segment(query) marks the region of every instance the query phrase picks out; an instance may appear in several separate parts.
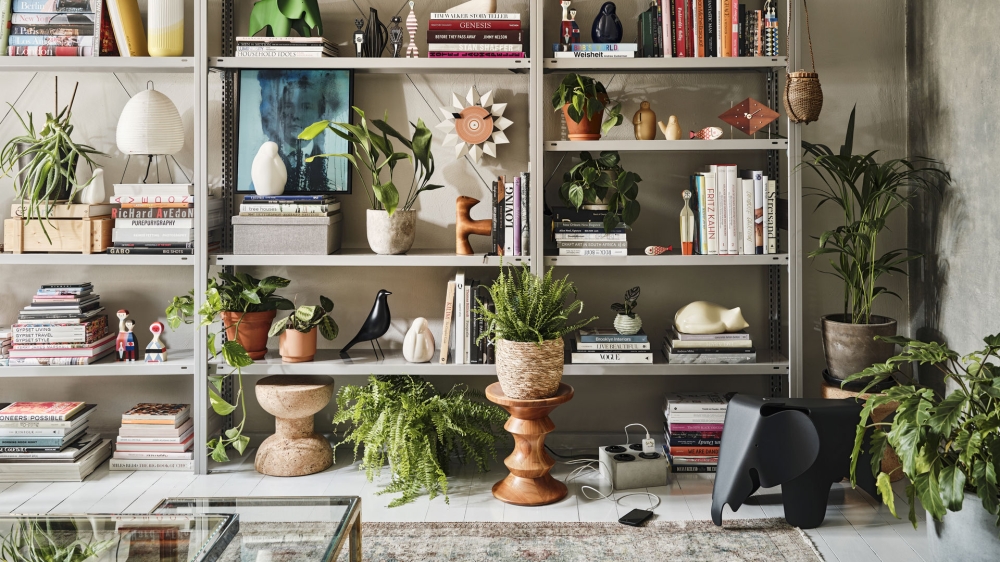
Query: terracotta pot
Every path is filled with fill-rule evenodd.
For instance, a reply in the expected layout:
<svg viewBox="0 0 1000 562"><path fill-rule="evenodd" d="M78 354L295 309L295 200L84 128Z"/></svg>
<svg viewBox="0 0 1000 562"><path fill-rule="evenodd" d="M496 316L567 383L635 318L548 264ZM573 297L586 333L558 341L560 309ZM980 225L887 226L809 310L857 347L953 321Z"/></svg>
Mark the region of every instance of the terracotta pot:
<svg viewBox="0 0 1000 562"><path fill-rule="evenodd" d="M828 372L834 379L843 380L877 363L883 363L895 354L895 344L875 340L875 336L895 336L897 332L897 322L891 318L872 315L870 324L856 324L849 322L850 317L841 313L822 317L822 337Z"/></svg>
<svg viewBox="0 0 1000 562"><path fill-rule="evenodd" d="M227 339L237 341L244 347L251 359L256 360L263 359L267 352L268 331L278 311L273 311L243 313L239 312L221 312L222 318L226 331ZM237 322L239 322L237 331Z"/></svg>
<svg viewBox="0 0 1000 562"><path fill-rule="evenodd" d="M568 132L568 139L575 141L589 141L600 140L601 136L601 128L604 116L604 112L596 113L588 119L585 114L579 123L573 121L568 112L569 104L565 104L563 110ZM606 96L601 101L606 105L610 100Z"/></svg>
<svg viewBox="0 0 1000 562"><path fill-rule="evenodd" d="M315 326L308 333L303 333L293 329L287 329L279 335L279 352L282 358L283 362L296 363L313 361L317 347L317 338L318 330Z"/></svg>
<svg viewBox="0 0 1000 562"><path fill-rule="evenodd" d="M393 255L402 254L410 250L415 240L416 216L416 211L412 210L407 211L397 210L390 216L387 211L368 209L367 214L367 237L371 248L376 254L385 255Z"/></svg>
<svg viewBox="0 0 1000 562"><path fill-rule="evenodd" d="M541 345L530 342L515 342L498 338L496 342L496 368L499 381L505 395L511 398L524 400L549 398L557 394L563 373L564 359L564 343L562 338L544 341Z"/></svg>

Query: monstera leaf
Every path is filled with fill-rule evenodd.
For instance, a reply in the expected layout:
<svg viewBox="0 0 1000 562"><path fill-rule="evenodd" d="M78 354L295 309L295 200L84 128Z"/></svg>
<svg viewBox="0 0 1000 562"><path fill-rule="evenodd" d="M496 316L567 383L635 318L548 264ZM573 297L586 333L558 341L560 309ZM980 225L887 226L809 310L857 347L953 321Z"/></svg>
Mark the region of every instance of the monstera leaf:
<svg viewBox="0 0 1000 562"><path fill-rule="evenodd" d="M288 37L293 28L303 37L322 36L322 24L317 0L261 0L255 4L251 12L249 33L251 37L267 27L267 36L274 37Z"/></svg>

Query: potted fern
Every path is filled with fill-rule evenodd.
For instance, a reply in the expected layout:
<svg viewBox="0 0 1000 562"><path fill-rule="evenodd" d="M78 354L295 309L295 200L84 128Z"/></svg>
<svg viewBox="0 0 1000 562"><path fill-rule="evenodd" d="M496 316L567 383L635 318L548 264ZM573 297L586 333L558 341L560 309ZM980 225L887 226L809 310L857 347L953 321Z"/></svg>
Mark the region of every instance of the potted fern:
<svg viewBox="0 0 1000 562"><path fill-rule="evenodd" d="M623 303L615 303L611 305L611 309L615 311L617 315L614 321L614 327L619 334L626 335L632 335L638 333L642 326L642 320L634 311L638 303L637 299L640 293L640 287L636 286L625 292Z"/></svg>
<svg viewBox="0 0 1000 562"><path fill-rule="evenodd" d="M339 327L330 315L334 307L333 301L324 296L320 296L320 306L301 306L288 316L278 320L272 325L268 334L270 337L279 336L279 352L284 362L294 363L313 361L317 348L317 333L322 334L325 339L331 341L339 335Z"/></svg>
<svg viewBox="0 0 1000 562"><path fill-rule="evenodd" d="M488 471L490 461L496 459L497 445L508 435L501 429L509 416L503 409L484 401L483 394L457 385L444 394L438 393L430 383L418 377L396 376L370 377L367 386L342 386L337 397L337 412L332 420L336 424L350 424L341 443L352 445L355 460L363 446L361 467L371 483L388 461L392 481L378 494L401 493L388 506L395 507L413 501L424 489L433 498L441 493L448 503L448 478L451 458L455 455L461 463L474 463L480 472Z"/></svg>
<svg viewBox="0 0 1000 562"><path fill-rule="evenodd" d="M928 537L933 560L995 560L999 551L1000 497L997 474L1000 456L1000 334L985 337L983 349L964 356L937 342L926 343L902 337L883 338L887 343L902 346L901 353L849 377L846 382L868 381L865 392L886 382L895 385L882 392L867 396L857 429L851 468L852 483L856 481L856 470L872 470L883 502L896 515L890 474L882 470L881 460L887 444L892 446L901 462L892 472L901 471L909 480L906 490L910 521L917 527L917 499L927 513ZM942 373L951 392L945 395L910 381L900 368L914 363L928 366ZM869 421L875 408L898 403L894 417L878 423ZM866 435L870 435L871 466L858 468L857 463Z"/></svg>
<svg viewBox="0 0 1000 562"><path fill-rule="evenodd" d="M599 81L593 78L572 73L565 76L550 100L555 111L563 111L567 126L569 139L575 141L589 141L598 140L612 128L622 123L621 102L611 106L610 97L604 85Z"/></svg>
<svg viewBox="0 0 1000 562"><path fill-rule="evenodd" d="M602 225L607 233L622 224L630 226L636 222L640 212L640 205L637 200L638 184L642 179L638 174L624 169L620 163L620 154L616 151L603 151L596 159L588 152L580 152L581 161L564 174L563 181L558 194L564 203L578 210L584 206L590 210L606 210Z"/></svg>
<svg viewBox="0 0 1000 562"><path fill-rule="evenodd" d="M360 118L360 124L320 121L307 127L297 138L310 141L327 130L351 143L356 149L355 154L323 154L306 158L309 163L316 158L335 157L348 159L359 173L371 206L367 213L367 235L370 247L375 253L383 255L402 254L410 250L415 240L416 212L413 208L420 193L444 187L430 182L435 170L434 158L431 149L432 133L422 120L417 120L412 137L405 137L387 123L388 116L372 122L381 134L370 131L365 113L357 107L352 107ZM413 164L413 176L405 199L401 201L393 175L397 162L409 159ZM397 139L407 151L397 151L391 139ZM366 175L370 175L370 185L364 181Z"/></svg>
<svg viewBox="0 0 1000 562"><path fill-rule="evenodd" d="M896 210L908 207L912 198L939 182L950 182L950 175L940 168L938 161L926 158L894 159L878 162L875 158L877 151L854 155L853 144L855 113L852 109L843 145L837 153L825 145L803 142L804 151L810 158L802 163L816 172L822 181L821 187L806 187L819 200L816 209L831 203L843 213L843 224L820 234L818 247L809 254L810 259L830 255L831 274L844 281L844 311L822 317L822 337L828 372L835 379L842 380L876 363L884 363L896 349L890 340L875 336L896 336L896 320L874 314L874 302L883 295L899 296L878 283L884 275L905 274L906 263L919 258L920 254L901 248L886 250L880 234L887 229L888 220Z"/></svg>
<svg viewBox="0 0 1000 562"><path fill-rule="evenodd" d="M525 263L520 269L501 267L499 276L489 289L494 305L495 311L480 301L475 311L486 319L486 329L479 339L485 338L495 344L497 376L505 395L517 399L541 399L553 396L558 390L564 367L564 336L585 326L598 318L594 317L573 323L569 319L571 314L582 314L583 302L577 299L577 290L567 277L554 279L552 267L541 277L533 275Z"/></svg>

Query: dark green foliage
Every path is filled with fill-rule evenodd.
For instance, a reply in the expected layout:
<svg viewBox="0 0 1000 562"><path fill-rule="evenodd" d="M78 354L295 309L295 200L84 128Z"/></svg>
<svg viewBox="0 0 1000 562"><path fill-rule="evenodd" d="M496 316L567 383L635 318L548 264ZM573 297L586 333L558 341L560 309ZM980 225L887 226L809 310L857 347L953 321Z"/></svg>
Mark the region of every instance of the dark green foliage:
<svg viewBox="0 0 1000 562"><path fill-rule="evenodd" d="M501 408L484 402L482 393L456 385L446 394L439 394L430 383L418 377L400 376L370 377L368 386L343 386L338 393L334 424L349 423L351 428L344 434L343 443L353 444L355 460L363 446L362 467L371 482L388 462L391 470L391 482L381 493L401 493L388 506L394 507L413 501L424 489L433 498L439 494L444 495L447 502L449 460L455 455L461 463L474 463L481 472L488 471L490 461L496 459L496 444L507 435L501 428L509 416Z"/></svg>
<svg viewBox="0 0 1000 562"><path fill-rule="evenodd" d="M479 337L493 342L498 338L516 342L534 342L540 345L544 341L556 339L579 329L596 320L597 316L572 324L569 319L571 313L581 314L583 309L583 302L576 298L577 290L567 277L554 280L552 267L542 277L534 276L525 262L520 269L501 266L499 276L489 289L495 308L495 312L479 301L475 312L486 319L487 330ZM564 302L569 298L573 300L567 307Z"/></svg>
<svg viewBox="0 0 1000 562"><path fill-rule="evenodd" d="M910 481L906 490L910 506L909 519L917 527L916 498L939 521L948 512L962 509L965 490L974 491L982 501L983 507L993 515L1000 515L1000 491L996 478L1000 468L1000 365L1000 334L985 338L985 348L962 357L944 345L934 342L926 343L902 337L879 338L903 346L903 351L883 364L877 364L847 379L870 381L865 391L891 378L895 380L906 379L899 368L912 363L935 367L943 373L946 382L951 381L957 388L943 398L930 388L901 383L880 394L872 395L866 400L857 429L852 459L852 482L855 481L858 460L866 431L872 432L871 466L884 502L895 516L895 509L889 474L881 472L881 460L886 442L893 447L901 462L901 469ZM899 403L892 422L869 423L874 408L894 402Z"/></svg>
<svg viewBox="0 0 1000 562"><path fill-rule="evenodd" d="M879 163L874 158L878 151L862 154L853 154L855 111L852 110L843 144L838 153L823 144L802 143L807 155L814 159L804 159L803 164L815 171L824 182L822 187L805 187L820 199L816 209L827 203L834 203L844 214L844 224L821 234L818 248L808 255L812 258L827 254L836 254L836 260L831 260L832 274L844 282L844 313L855 323L870 323L873 301L882 294L898 295L876 284L882 275L897 273L905 275L904 264L920 257L918 253L905 249L896 249L881 253L877 247L878 235L886 229L889 216L899 208L909 207L911 200L921 191L941 183L950 183L950 175L939 167L940 162L928 158L894 159Z"/></svg>
<svg viewBox="0 0 1000 562"><path fill-rule="evenodd" d="M568 113L570 118L577 123L581 122L584 118L592 119L594 115L602 115L610 102L610 98L604 85L600 82L592 78L575 74L568 74L553 94L551 101L553 108L559 112L565 105L569 104ZM621 103L617 103L608 110L608 114L602 125L602 133L606 134L613 127L621 124L623 120L621 113Z"/></svg>
<svg viewBox="0 0 1000 562"><path fill-rule="evenodd" d="M301 37L322 37L323 30L319 7L317 0L260 0L251 8L249 33L252 37L262 30L266 30L266 37L288 37L292 29L296 30Z"/></svg>
<svg viewBox="0 0 1000 562"><path fill-rule="evenodd" d="M324 296L320 296L320 306L303 306L299 307L287 317L276 320L270 329L268 336L273 337L279 335L289 328L304 333L310 332L313 328L317 328L324 338L331 341L339 335L339 327L330 315L334 307L333 301Z"/></svg>
<svg viewBox="0 0 1000 562"><path fill-rule="evenodd" d="M605 230L609 232L623 223L630 227L637 219L640 212L640 205L637 200L638 184L642 179L637 173L624 170L620 163L620 154L616 151L603 151L597 159L593 158L589 152L580 152L581 162L572 167L563 177L564 182L560 187L559 195L563 202L577 209L586 204L593 204L608 201L608 210L603 221Z"/></svg>
<svg viewBox="0 0 1000 562"><path fill-rule="evenodd" d="M640 286L635 286L627 291L624 296L624 303L613 303L610 308L619 314L628 316L633 319L635 315L634 310L637 306L638 302L637 300L640 293Z"/></svg>

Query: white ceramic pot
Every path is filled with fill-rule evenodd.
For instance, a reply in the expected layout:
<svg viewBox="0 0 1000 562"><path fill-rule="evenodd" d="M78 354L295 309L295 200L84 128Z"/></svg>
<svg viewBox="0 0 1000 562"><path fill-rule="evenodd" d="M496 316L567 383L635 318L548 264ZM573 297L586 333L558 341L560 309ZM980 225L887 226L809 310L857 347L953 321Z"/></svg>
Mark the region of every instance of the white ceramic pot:
<svg viewBox="0 0 1000 562"><path fill-rule="evenodd" d="M385 255L394 255L406 253L412 246L415 239L416 217L416 211L412 210L406 211L398 210L390 216L387 211L368 209L367 214L367 235L370 247L376 254Z"/></svg>
<svg viewBox="0 0 1000 562"><path fill-rule="evenodd" d="M148 37L147 42L149 55L153 57L170 57L183 55L184 39L184 0L148 0Z"/></svg>
<svg viewBox="0 0 1000 562"><path fill-rule="evenodd" d="M251 177L256 194L264 196L276 196L283 194L287 181L287 169L278 152L279 148L276 143L269 141L262 144L252 162L251 169Z"/></svg>
<svg viewBox="0 0 1000 562"><path fill-rule="evenodd" d="M642 328L642 321L639 315L635 313L634 317L629 317L628 315L618 314L614 321L614 326L618 333L624 335L634 335Z"/></svg>

